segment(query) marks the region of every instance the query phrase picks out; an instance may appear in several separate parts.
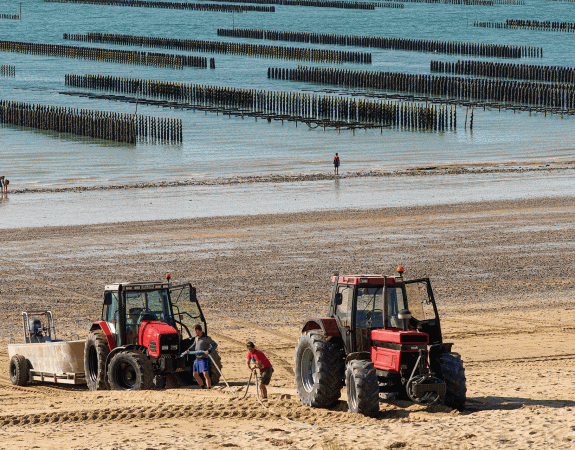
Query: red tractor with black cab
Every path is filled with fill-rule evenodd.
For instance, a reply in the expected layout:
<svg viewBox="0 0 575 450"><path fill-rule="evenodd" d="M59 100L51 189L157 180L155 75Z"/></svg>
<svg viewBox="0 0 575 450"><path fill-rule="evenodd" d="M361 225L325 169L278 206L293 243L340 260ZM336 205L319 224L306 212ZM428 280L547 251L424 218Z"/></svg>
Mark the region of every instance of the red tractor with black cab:
<svg viewBox="0 0 575 450"><path fill-rule="evenodd" d="M189 348L194 338L194 326L199 323L207 334L207 325L196 296L196 289L189 284L173 285L168 274L166 281L117 283L105 286L103 307L101 320L93 323L86 341L84 351L84 366L87 385L90 390L141 390L165 386L166 376L177 376L178 380L193 383L192 370L194 355L182 355L183 351ZM212 385L217 385L220 377L221 359L215 349L210 354L211 358L209 371Z"/></svg>
<svg viewBox="0 0 575 450"><path fill-rule="evenodd" d="M379 412L379 398L393 395L424 404L440 402L455 409L464 410L466 400L466 378L460 355L451 351L453 344L443 342L439 316L429 278L404 280L403 268L399 267L397 276L373 275L360 275L340 276L336 273L332 278L331 300L325 316L307 319L296 348L295 365L295 383L300 400L306 405L316 407L329 407L338 402L344 384L347 390L348 406L351 412L374 416Z"/></svg>

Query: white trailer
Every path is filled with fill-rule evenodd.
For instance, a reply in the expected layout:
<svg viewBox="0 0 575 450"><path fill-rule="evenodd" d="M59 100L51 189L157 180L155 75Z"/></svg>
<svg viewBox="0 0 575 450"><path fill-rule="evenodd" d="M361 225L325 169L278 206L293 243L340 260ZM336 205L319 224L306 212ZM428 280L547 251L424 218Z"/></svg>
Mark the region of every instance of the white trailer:
<svg viewBox="0 0 575 450"><path fill-rule="evenodd" d="M10 362L10 379L13 384L22 386L32 381L72 384L86 384L84 365L84 352L85 340L79 340L66 341L56 339L54 320L52 312L47 310L39 311L26 311L22 313L25 339L25 343L8 343L8 351Z"/></svg>

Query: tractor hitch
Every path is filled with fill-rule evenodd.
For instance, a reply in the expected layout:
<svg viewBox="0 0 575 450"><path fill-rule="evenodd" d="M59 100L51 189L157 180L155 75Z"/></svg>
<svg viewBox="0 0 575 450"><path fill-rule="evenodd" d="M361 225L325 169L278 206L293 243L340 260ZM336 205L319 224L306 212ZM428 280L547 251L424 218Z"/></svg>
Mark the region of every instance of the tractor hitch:
<svg viewBox="0 0 575 450"><path fill-rule="evenodd" d="M413 380L412 385L410 390L414 398L419 399L424 398L428 394L434 393L440 396L444 396L446 393L446 383L441 380L437 378L432 376L428 376L419 380ZM418 400L414 401L419 402Z"/></svg>

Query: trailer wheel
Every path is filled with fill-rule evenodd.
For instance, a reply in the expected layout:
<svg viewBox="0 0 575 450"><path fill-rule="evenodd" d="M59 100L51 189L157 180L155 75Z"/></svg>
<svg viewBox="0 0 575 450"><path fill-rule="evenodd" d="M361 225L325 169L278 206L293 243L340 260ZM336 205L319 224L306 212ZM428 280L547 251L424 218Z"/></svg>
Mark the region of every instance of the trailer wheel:
<svg viewBox="0 0 575 450"><path fill-rule="evenodd" d="M466 398L466 380L464 367L460 356L458 353L450 352L440 354L439 358L439 362L441 369L441 378L446 382L446 393L444 401L445 405L463 412L465 408Z"/></svg>
<svg viewBox="0 0 575 450"><path fill-rule="evenodd" d="M219 384L221 376L220 372L222 365L221 358L217 350L212 350L210 354L211 358L213 358L209 360L209 373L211 384L211 386L215 386Z"/></svg>
<svg viewBox="0 0 575 450"><path fill-rule="evenodd" d="M23 386L27 384L29 375L29 369L28 360L22 355L17 354L12 357L10 361L10 366L9 370L10 374L10 379L13 385Z"/></svg>
<svg viewBox="0 0 575 450"><path fill-rule="evenodd" d="M152 388L154 376L152 362L144 355L138 351L122 351L113 356L109 364L108 373L108 382L112 390L147 390Z"/></svg>
<svg viewBox="0 0 575 450"><path fill-rule="evenodd" d="M85 375L88 389L92 391L101 390L108 390L109 386L106 375L106 360L109 353L108 343L104 333L101 329L97 329L90 332L86 340L84 355L84 361Z"/></svg>
<svg viewBox="0 0 575 450"><path fill-rule="evenodd" d="M346 369L346 384L349 410L353 413L360 413L372 417L376 416L379 411L379 386L373 362L365 360L352 360L348 362Z"/></svg>
<svg viewBox="0 0 575 450"><path fill-rule="evenodd" d="M305 332L300 336L296 349L294 373L296 388L301 402L305 405L315 407L329 407L336 403L340 397L344 378L345 366L341 349L328 340L322 333L316 330Z"/></svg>

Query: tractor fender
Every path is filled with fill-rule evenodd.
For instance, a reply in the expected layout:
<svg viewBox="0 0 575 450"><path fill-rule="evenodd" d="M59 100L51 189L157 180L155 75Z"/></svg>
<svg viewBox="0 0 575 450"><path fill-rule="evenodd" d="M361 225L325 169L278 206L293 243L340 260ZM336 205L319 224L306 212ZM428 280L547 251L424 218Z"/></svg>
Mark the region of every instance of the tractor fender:
<svg viewBox="0 0 575 450"><path fill-rule="evenodd" d="M371 361L371 354L368 352L352 352L347 355L345 360L346 366L350 361L355 360L364 360Z"/></svg>
<svg viewBox="0 0 575 450"><path fill-rule="evenodd" d="M146 348L142 346L134 344L130 345L124 346L114 348L108 355L106 361L106 371L112 358L118 353L129 350L137 350L144 354L145 356L146 352Z"/></svg>
<svg viewBox="0 0 575 450"><path fill-rule="evenodd" d="M107 340L108 346L111 351L116 348L116 342L114 336L111 331L107 322L103 321L99 321L93 323L89 331L93 331L98 329L102 330Z"/></svg>
<svg viewBox="0 0 575 450"><path fill-rule="evenodd" d="M318 329L327 337L337 337L341 338L341 334L337 325L336 319L328 317L320 317L316 318L311 318L306 321L302 329L302 333L308 331Z"/></svg>

